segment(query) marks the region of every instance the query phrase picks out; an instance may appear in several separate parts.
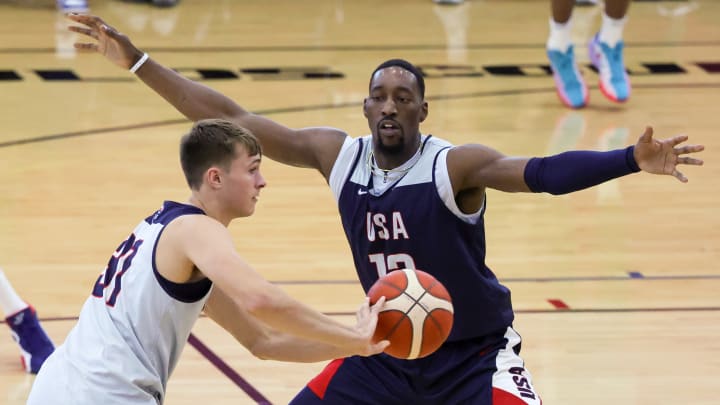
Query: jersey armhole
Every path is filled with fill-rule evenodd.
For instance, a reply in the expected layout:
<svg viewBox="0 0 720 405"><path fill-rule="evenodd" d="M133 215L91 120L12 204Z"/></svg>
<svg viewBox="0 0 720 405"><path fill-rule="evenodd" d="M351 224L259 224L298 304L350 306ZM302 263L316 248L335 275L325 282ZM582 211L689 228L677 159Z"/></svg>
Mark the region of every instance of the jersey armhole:
<svg viewBox="0 0 720 405"><path fill-rule="evenodd" d="M328 182L337 203L338 202L344 184L354 166L355 165L348 164L353 161L355 156L360 153L362 143L348 136L345 140L331 171ZM357 145L353 152L353 144Z"/></svg>
<svg viewBox="0 0 720 405"><path fill-rule="evenodd" d="M158 271L156 259L157 246L165 230L170 223L182 215L179 215L166 223L159 232L152 250L152 267L154 276L158 283L165 293L174 299L186 303L191 303L199 301L208 294L212 286L212 281L206 277L196 281L184 283L177 283L167 279ZM205 215L192 213L184 215Z"/></svg>
<svg viewBox="0 0 720 405"><path fill-rule="evenodd" d="M457 217L463 221L470 224L476 224L484 212L486 205L486 195L483 196L483 201L481 206L476 212L469 214L462 213L456 203L447 167L447 157L448 153L451 148L445 148L438 153L435 164L434 173L435 185L439 196L447 208Z"/></svg>

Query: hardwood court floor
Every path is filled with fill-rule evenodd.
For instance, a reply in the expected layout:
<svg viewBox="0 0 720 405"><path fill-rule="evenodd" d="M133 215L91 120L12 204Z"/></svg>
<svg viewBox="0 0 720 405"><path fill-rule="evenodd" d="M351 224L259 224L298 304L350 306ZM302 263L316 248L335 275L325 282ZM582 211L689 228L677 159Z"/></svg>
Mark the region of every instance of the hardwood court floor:
<svg viewBox="0 0 720 405"><path fill-rule="evenodd" d="M469 1L459 7L440 7L427 0L279 0L275 1L183 0L177 8L163 10L111 0L91 0L91 8L158 60L229 95L247 107L293 127L327 125L341 127L357 137L368 132L360 109L371 70L386 58L402 57L424 67L431 113L421 129L457 143L479 142L513 155L545 155L575 148L601 150L632 144L649 123L662 138L684 132L706 146L704 167L684 170L691 182L683 185L671 178L637 174L567 196L489 193L487 214L488 264L513 292L517 329L523 336L523 356L545 404L715 404L720 393L720 298L718 183L720 104L720 3L713 0L633 2L625 33L627 62L634 88L628 104L613 105L598 92L595 72L588 68L584 45L599 25L598 7L576 8L574 34L583 71L592 87L589 108L569 112L556 98L544 51L549 1ZM139 220L158 207L163 199L183 200L188 196L177 160L177 140L191 125L134 77L95 55L75 55L67 46L74 39L63 31L65 23L53 9L0 4L4 21L0 31L0 263L20 294L36 307L55 343L63 341L109 254ZM362 298L332 196L319 174L264 161L263 170L268 182L255 216L231 225L239 251L265 275L300 299L347 322ZM324 364L295 364L256 360L210 320L203 318L196 325L193 345L188 345L169 384L167 404L286 403ZM19 370L16 348L7 331L0 338L0 403L23 404L33 378ZM207 348L237 376L220 372Z"/></svg>

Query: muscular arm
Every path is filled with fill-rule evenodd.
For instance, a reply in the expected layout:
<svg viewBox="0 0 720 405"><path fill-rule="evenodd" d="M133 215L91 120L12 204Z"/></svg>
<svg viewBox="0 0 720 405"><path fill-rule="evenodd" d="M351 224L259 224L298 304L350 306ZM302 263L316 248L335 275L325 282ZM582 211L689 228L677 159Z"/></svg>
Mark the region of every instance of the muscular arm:
<svg viewBox="0 0 720 405"><path fill-rule="evenodd" d="M318 169L327 178L347 134L339 129L327 127L313 127L294 130L264 117L249 112L229 98L209 87L189 79L168 68L161 65L151 58L136 73L141 80L189 119L195 121L207 118L220 118L228 120L248 129L261 141L264 154L276 161L294 166Z"/></svg>
<svg viewBox="0 0 720 405"><path fill-rule="evenodd" d="M147 85L189 119L193 121L208 118L223 118L248 129L259 138L263 146L264 154L274 160L290 165L318 169L327 179L347 133L338 129L327 127L314 127L294 130L261 116L251 113L227 97L209 87L189 79L149 58L135 73ZM69 19L84 25L69 27L71 31L93 38L96 42L75 44L75 48L90 50L100 53L112 62L125 70L134 65L144 53L134 46L127 36L119 32L96 16L78 15L70 14Z"/></svg>
<svg viewBox="0 0 720 405"><path fill-rule="evenodd" d="M161 258L177 257L176 262L166 260L158 266L158 270L168 279L177 280L177 275L172 273L175 268L189 268L177 260L191 264L212 281L215 289L219 290L231 300L239 315L245 317L244 324L254 326L246 320L248 315L254 317L273 328L306 339L330 345L336 345L344 350L346 355L352 354L375 353L382 351L382 345L373 345L369 344L377 319L378 306L368 313L367 321L353 328L340 323L294 299L259 275L252 267L241 258L235 249L228 230L221 224L213 219L203 215L186 215L178 218L168 224L158 244L157 256ZM228 320L228 312L222 315ZM261 329L252 333L261 333Z"/></svg>
<svg viewBox="0 0 720 405"><path fill-rule="evenodd" d="M698 152L705 148L701 145L677 146L688 140L687 136L677 136L661 140L653 140L653 130L648 126L635 145L627 148L604 152L590 151L571 151L552 156L537 158L524 158L508 157L490 148L480 145L463 145L449 151L447 159L448 169L455 194L460 204L464 200L471 200L471 208L478 206L477 201L483 194L486 187L508 192L547 192L553 194L564 194L591 187L609 180L642 170L653 174L670 175L683 182L687 182L687 178L676 167L681 164L702 165L703 160L682 155Z"/></svg>
<svg viewBox="0 0 720 405"><path fill-rule="evenodd" d="M220 289L214 289L206 302L205 313L212 319L230 333L255 356L262 359L297 362L317 362L346 356L348 351L336 346L314 341L305 340L289 334L280 332L260 322L238 306Z"/></svg>

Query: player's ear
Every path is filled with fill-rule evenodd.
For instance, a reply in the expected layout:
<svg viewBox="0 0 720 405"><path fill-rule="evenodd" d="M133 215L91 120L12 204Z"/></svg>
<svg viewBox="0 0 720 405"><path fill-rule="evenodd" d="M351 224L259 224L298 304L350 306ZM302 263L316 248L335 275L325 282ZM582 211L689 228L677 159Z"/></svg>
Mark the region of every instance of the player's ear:
<svg viewBox="0 0 720 405"><path fill-rule="evenodd" d="M425 122L423 121L427 118L429 111L428 103L425 101L423 101L421 108L420 122Z"/></svg>
<svg viewBox="0 0 720 405"><path fill-rule="evenodd" d="M206 172L205 176L209 186L213 189L219 188L222 184L220 169L216 167L210 167Z"/></svg>
<svg viewBox="0 0 720 405"><path fill-rule="evenodd" d="M368 117L367 106L368 98L364 98L363 103L363 114L367 119Z"/></svg>

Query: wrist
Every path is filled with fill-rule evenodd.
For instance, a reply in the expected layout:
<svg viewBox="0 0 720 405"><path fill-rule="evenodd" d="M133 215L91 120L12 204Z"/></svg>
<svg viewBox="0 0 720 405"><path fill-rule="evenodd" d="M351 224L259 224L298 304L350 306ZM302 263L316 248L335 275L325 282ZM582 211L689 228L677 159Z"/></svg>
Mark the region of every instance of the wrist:
<svg viewBox="0 0 720 405"><path fill-rule="evenodd" d="M140 57L136 59L135 63L129 68L130 73L135 73L146 63L149 58L148 54L144 52Z"/></svg>
<svg viewBox="0 0 720 405"><path fill-rule="evenodd" d="M642 171L641 170L637 161L637 157L635 155L635 146L631 146L626 149L626 161L628 165L628 167L634 172Z"/></svg>

